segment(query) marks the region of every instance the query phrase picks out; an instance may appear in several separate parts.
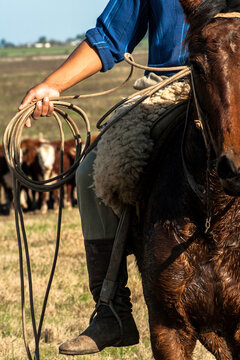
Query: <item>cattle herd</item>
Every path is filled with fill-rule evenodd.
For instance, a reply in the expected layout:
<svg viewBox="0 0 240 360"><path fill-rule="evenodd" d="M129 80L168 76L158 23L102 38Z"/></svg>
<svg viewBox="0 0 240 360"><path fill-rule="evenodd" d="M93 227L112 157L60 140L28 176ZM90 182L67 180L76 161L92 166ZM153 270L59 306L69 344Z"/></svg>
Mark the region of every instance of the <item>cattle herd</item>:
<svg viewBox="0 0 240 360"><path fill-rule="evenodd" d="M29 178L36 181L47 180L59 174L60 172L60 150L61 146L60 141L53 141L26 139L21 141L21 161L22 169ZM24 211L40 211L45 214L50 208L55 209L58 207L59 199L59 190L54 190L49 193L32 191L22 186L20 198L21 204ZM14 209L13 198L13 185L12 176L9 170L3 151L2 146L0 146L0 215L5 215L10 213ZM63 170L65 171L73 164L76 152L76 144L74 139L64 141ZM76 204L75 187L75 179L73 176L72 180L66 183L64 191L64 207L70 208Z"/></svg>

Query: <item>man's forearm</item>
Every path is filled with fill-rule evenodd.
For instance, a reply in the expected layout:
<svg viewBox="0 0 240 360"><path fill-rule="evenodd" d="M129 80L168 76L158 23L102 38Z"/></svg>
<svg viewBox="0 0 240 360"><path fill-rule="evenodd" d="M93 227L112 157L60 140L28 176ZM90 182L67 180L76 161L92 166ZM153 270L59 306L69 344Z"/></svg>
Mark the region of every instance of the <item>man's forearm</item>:
<svg viewBox="0 0 240 360"><path fill-rule="evenodd" d="M95 49L90 46L87 41L83 41L74 51L62 65L45 79L44 82L50 86L56 88L60 93L81 81L101 70L102 66L101 60L98 54Z"/></svg>

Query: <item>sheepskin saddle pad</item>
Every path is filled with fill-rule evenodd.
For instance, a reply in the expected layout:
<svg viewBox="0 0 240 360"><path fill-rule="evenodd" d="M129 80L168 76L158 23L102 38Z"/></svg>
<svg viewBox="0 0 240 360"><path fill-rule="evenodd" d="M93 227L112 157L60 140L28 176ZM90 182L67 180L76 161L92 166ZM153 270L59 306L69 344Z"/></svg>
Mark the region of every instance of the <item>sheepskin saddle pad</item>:
<svg viewBox="0 0 240 360"><path fill-rule="evenodd" d="M144 170L152 153L154 145L154 140L151 136L151 130L154 124L159 118L164 119L164 113L168 113L169 109L182 102L188 98L190 89L189 80L177 81L165 88L160 90L149 98L146 99L136 107L125 115L105 132L98 144L96 158L93 167L93 186L95 190L96 196L102 200L104 204L111 207L117 216L120 216L123 208L125 204L136 205L139 199L138 185ZM117 116L134 102L125 104L117 109L109 121L113 120Z"/></svg>

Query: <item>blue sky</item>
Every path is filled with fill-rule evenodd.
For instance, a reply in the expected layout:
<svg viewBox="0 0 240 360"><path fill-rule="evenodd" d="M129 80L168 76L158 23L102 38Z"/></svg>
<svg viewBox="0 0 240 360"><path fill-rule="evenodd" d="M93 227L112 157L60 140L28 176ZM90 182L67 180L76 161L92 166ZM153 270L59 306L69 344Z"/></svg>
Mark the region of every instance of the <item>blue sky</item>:
<svg viewBox="0 0 240 360"><path fill-rule="evenodd" d="M38 1L34 0L0 0L0 38L16 44L37 41L40 36L46 36L48 40L53 39L60 40L64 40L70 37L74 37L78 34L84 33L89 28L95 26L96 19L107 4L108 0L42 0Z"/></svg>

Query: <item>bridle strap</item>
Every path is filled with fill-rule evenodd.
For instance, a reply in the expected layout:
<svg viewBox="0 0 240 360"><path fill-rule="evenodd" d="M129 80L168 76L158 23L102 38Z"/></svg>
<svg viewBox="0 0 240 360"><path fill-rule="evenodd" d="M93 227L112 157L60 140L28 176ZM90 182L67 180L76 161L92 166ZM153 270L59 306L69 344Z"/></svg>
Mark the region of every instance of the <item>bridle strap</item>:
<svg viewBox="0 0 240 360"><path fill-rule="evenodd" d="M198 121L199 121L201 125L202 133L204 139L205 145L207 149L210 147L210 143L211 144L215 152L215 155L217 152L216 145L214 140L210 129L208 124L204 119L204 114L206 117L206 115L202 109L201 105L200 105L196 91L195 86L193 75L193 71L191 70L190 76L191 80L191 87L197 112L198 117Z"/></svg>
<svg viewBox="0 0 240 360"><path fill-rule="evenodd" d="M185 175L190 186L192 190L197 196L203 204L206 204L207 200L206 192L204 186L201 185L197 183L192 175L188 169L185 159L184 148L187 128L189 116L189 111L191 102L191 98L189 98L188 103L185 122L182 139L181 146L181 157Z"/></svg>
<svg viewBox="0 0 240 360"><path fill-rule="evenodd" d="M211 134L210 130L205 121L203 121L203 112L199 104L194 84L193 76L191 70L191 81L193 98L197 112L198 116L198 120L201 125L200 127L206 148L207 152L207 161L206 184L206 190L204 186L197 183L188 169L186 163L184 153L184 148L186 132L189 116L189 112L191 100L190 97L186 114L186 119L183 134L181 146L181 154L184 171L185 175L190 186L192 190L197 196L203 204L207 206L207 215L205 225L205 233L207 233L210 227L211 221L211 213L212 213L211 209L210 188L209 180L210 166L210 159L211 145L213 146L215 153L215 144ZM209 141L209 136L210 138L211 141Z"/></svg>

